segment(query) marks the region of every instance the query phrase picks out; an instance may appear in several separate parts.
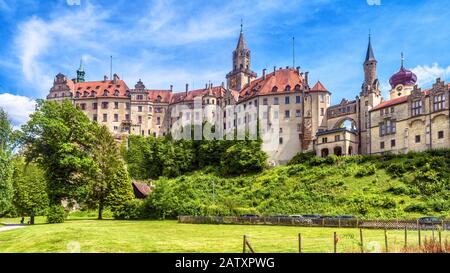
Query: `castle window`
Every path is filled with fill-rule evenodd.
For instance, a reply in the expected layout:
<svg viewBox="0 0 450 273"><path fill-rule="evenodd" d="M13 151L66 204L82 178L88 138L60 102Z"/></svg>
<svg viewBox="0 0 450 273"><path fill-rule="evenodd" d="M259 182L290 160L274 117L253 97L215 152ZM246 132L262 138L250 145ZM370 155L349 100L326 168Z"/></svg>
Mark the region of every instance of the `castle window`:
<svg viewBox="0 0 450 273"><path fill-rule="evenodd" d="M285 118L290 118L290 111L289 110L285 110Z"/></svg>
<svg viewBox="0 0 450 273"><path fill-rule="evenodd" d="M119 108L119 102L114 102L114 108L117 109Z"/></svg>
<svg viewBox="0 0 450 273"><path fill-rule="evenodd" d="M95 97L96 96L96 92L94 91L92 91L91 94L92 97Z"/></svg>
<svg viewBox="0 0 450 273"><path fill-rule="evenodd" d="M87 97L89 94L89 92L85 91L83 94L84 97Z"/></svg>
<svg viewBox="0 0 450 273"><path fill-rule="evenodd" d="M439 111L443 109L444 109L445 102L445 98L444 94L438 94L433 97L433 101L434 111Z"/></svg>
<svg viewBox="0 0 450 273"><path fill-rule="evenodd" d="M297 84L295 87L295 91L300 91L300 85Z"/></svg>
<svg viewBox="0 0 450 273"><path fill-rule="evenodd" d="M324 116L324 108L321 108L320 111L320 116Z"/></svg>
<svg viewBox="0 0 450 273"><path fill-rule="evenodd" d="M327 143L328 142L326 137L322 138L322 143Z"/></svg>
<svg viewBox="0 0 450 273"><path fill-rule="evenodd" d="M114 114L114 122L118 122L119 117L118 114Z"/></svg>
<svg viewBox="0 0 450 273"><path fill-rule="evenodd" d="M93 103L92 105L94 110L97 109L98 105L97 103Z"/></svg>
<svg viewBox="0 0 450 273"><path fill-rule="evenodd" d="M396 145L396 141L397 140L393 139L391 141L391 146L393 149Z"/></svg>
<svg viewBox="0 0 450 273"><path fill-rule="evenodd" d="M103 96L108 96L109 95L109 91L105 90L103 93Z"/></svg>
<svg viewBox="0 0 450 273"><path fill-rule="evenodd" d="M267 98L263 98L263 105L268 105L268 99Z"/></svg>
<svg viewBox="0 0 450 273"><path fill-rule="evenodd" d="M285 87L285 91L291 91L291 89L290 85L288 85Z"/></svg>
<svg viewBox="0 0 450 273"><path fill-rule="evenodd" d="M301 124L297 124L297 131L300 132L301 132L302 126L301 128Z"/></svg>
<svg viewBox="0 0 450 273"><path fill-rule="evenodd" d="M283 144L283 138L281 136L279 139L279 144Z"/></svg>
<svg viewBox="0 0 450 273"><path fill-rule="evenodd" d="M128 89L125 94L128 98L130 95L130 91Z"/></svg>
<svg viewBox="0 0 450 273"><path fill-rule="evenodd" d="M438 134L438 139L444 139L444 131L439 131Z"/></svg>
<svg viewBox="0 0 450 273"><path fill-rule="evenodd" d="M272 92L277 92L278 90L279 89L275 86L272 88Z"/></svg>
<svg viewBox="0 0 450 273"><path fill-rule="evenodd" d="M81 103L80 106L81 110L86 110L86 104L85 103Z"/></svg>
<svg viewBox="0 0 450 273"><path fill-rule="evenodd" d="M298 109L296 111L296 117L301 117L301 111L302 110Z"/></svg>
<svg viewBox="0 0 450 273"><path fill-rule="evenodd" d="M380 149L384 149L385 147L385 142L380 142Z"/></svg>
<svg viewBox="0 0 450 273"><path fill-rule="evenodd" d="M138 106L138 112L142 112L143 108L142 106Z"/></svg>
<svg viewBox="0 0 450 273"><path fill-rule="evenodd" d="M114 96L118 97L116 96L119 96L119 90L115 90L114 95Z"/></svg>
<svg viewBox="0 0 450 273"><path fill-rule="evenodd" d="M126 108L128 111L131 107L130 103L128 102L126 102Z"/></svg>
<svg viewBox="0 0 450 273"><path fill-rule="evenodd" d="M137 100L143 100L143 95L137 95L136 98L137 96Z"/></svg>
<svg viewBox="0 0 450 273"><path fill-rule="evenodd" d="M274 100L274 105L279 105L279 98L275 97Z"/></svg>
<svg viewBox="0 0 450 273"><path fill-rule="evenodd" d="M93 114L93 121L97 122L97 114Z"/></svg>
<svg viewBox="0 0 450 273"><path fill-rule="evenodd" d="M138 116L138 124L142 124L142 116ZM159 117L158 118L159 120ZM159 126L159 123L158 124Z"/></svg>
<svg viewBox="0 0 450 273"><path fill-rule="evenodd" d="M418 101L413 101L412 103L411 112L412 116L416 116L422 114L422 101L420 100L416 100Z"/></svg>
<svg viewBox="0 0 450 273"><path fill-rule="evenodd" d="M76 94L76 96L74 97L79 98L81 94L81 93L77 91Z"/></svg>
<svg viewBox="0 0 450 273"><path fill-rule="evenodd" d="M394 107L391 107L391 113L394 113L395 109Z"/></svg>
<svg viewBox="0 0 450 273"><path fill-rule="evenodd" d="M301 97L300 96L296 96L296 104L300 104L301 102Z"/></svg>
<svg viewBox="0 0 450 273"><path fill-rule="evenodd" d="M420 143L421 139L421 136L420 135L416 135L415 137L415 141L416 143Z"/></svg>
<svg viewBox="0 0 450 273"><path fill-rule="evenodd" d="M101 107L102 105L102 109L107 109L108 107L108 102L102 102Z"/></svg>
<svg viewBox="0 0 450 273"><path fill-rule="evenodd" d="M125 120L129 121L130 119L130 115L128 114L125 115Z"/></svg>
<svg viewBox="0 0 450 273"><path fill-rule="evenodd" d="M157 97L157 101L158 103L161 102L162 98L162 97L158 95Z"/></svg>
<svg viewBox="0 0 450 273"><path fill-rule="evenodd" d="M285 104L290 104L290 98L291 97L287 96L285 98Z"/></svg>
<svg viewBox="0 0 450 273"><path fill-rule="evenodd" d="M107 114L103 114L103 122L107 122Z"/></svg>
<svg viewBox="0 0 450 273"><path fill-rule="evenodd" d="M335 137L335 141L340 141L340 135L336 135Z"/></svg>
<svg viewBox="0 0 450 273"><path fill-rule="evenodd" d="M324 95L322 94L320 94L320 103L323 103L324 101Z"/></svg>

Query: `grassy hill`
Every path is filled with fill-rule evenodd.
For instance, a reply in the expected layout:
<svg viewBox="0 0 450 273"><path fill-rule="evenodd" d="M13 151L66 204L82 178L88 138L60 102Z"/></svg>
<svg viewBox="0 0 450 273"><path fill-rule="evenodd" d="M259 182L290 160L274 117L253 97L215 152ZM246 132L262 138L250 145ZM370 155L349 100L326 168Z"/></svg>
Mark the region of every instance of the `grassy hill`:
<svg viewBox="0 0 450 273"><path fill-rule="evenodd" d="M218 175L214 169L207 169L172 179L162 178L154 181L156 187L145 205L152 216L169 218L179 215L236 215L244 213L256 213L264 215L277 214L297 214L316 213L324 215L355 215L362 218L414 218L425 215L450 217L450 150L422 152L403 155L363 156L318 158L305 155L299 155L291 161L291 165L269 169L257 174L235 177L225 177ZM213 201L213 182L214 184L214 204Z"/></svg>

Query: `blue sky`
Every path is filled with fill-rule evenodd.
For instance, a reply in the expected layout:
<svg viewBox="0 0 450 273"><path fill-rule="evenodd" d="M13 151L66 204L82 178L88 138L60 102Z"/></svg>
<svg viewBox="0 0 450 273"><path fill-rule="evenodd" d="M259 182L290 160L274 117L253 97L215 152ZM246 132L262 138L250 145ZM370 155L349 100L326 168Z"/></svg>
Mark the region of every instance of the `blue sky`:
<svg viewBox="0 0 450 273"><path fill-rule="evenodd" d="M416 72L420 85L427 87L439 76L449 81L450 76L450 1L428 0L419 1L403 0L380 0L380 5L369 5L366 0L287 0L236 1L176 0L129 1L123 0L110 1L102 0L0 0L0 107L6 108L15 125L25 122L33 107L33 99L45 97L56 73L62 72L72 79L82 57L87 80L99 80L109 73L109 56L114 55L113 70L132 87L140 77L148 88L168 88L173 83L175 91L183 91L186 82L196 88L202 88L209 80L217 85L225 80L225 75L231 68L231 54L237 43L241 18L243 19L245 36L252 53L252 67L260 76L262 69L292 65L292 36L296 37L296 63L304 71L310 71L311 84L319 80L333 93L332 102L337 103L343 98L353 99L359 92L363 80L362 65L367 47L368 29L372 30L372 39L375 55L378 61L378 76L382 84L383 94L387 97L389 77L399 69L401 51L405 54L406 66Z"/></svg>

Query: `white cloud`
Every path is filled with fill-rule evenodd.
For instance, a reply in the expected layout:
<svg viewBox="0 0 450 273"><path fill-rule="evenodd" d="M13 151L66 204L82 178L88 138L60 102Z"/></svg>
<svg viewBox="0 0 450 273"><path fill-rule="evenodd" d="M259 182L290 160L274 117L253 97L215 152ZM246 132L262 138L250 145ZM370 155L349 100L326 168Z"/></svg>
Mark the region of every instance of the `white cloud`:
<svg viewBox="0 0 450 273"><path fill-rule="evenodd" d="M29 118L29 115L33 113L35 109L35 101L27 97L23 96L15 95L8 93L0 94L0 106L8 115L8 116L15 128L27 122Z"/></svg>
<svg viewBox="0 0 450 273"><path fill-rule="evenodd" d="M417 84L422 87L426 87L430 86L435 82L437 78L441 78L443 80L447 79L450 75L450 66L446 67L442 67L437 63L433 63L431 66L427 65L422 66L422 65L417 66L413 69L412 70L417 76L418 80Z"/></svg>

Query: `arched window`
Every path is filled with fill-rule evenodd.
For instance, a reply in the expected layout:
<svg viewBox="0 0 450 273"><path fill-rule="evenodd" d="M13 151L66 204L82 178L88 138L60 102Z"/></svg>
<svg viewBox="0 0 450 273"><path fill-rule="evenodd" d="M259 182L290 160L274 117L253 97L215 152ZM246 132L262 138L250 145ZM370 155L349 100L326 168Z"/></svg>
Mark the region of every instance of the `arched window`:
<svg viewBox="0 0 450 273"><path fill-rule="evenodd" d="M295 91L300 91L300 86L298 83L295 87Z"/></svg>
<svg viewBox="0 0 450 273"><path fill-rule="evenodd" d="M285 91L291 91L291 87L292 86L288 85L285 87Z"/></svg>
<svg viewBox="0 0 450 273"><path fill-rule="evenodd" d="M130 91L128 89L125 94L128 98L130 95Z"/></svg>
<svg viewBox="0 0 450 273"><path fill-rule="evenodd" d="M275 86L272 88L272 92L277 92L278 90L279 89Z"/></svg>
<svg viewBox="0 0 450 273"><path fill-rule="evenodd" d="M85 91L84 94L84 95L86 98L89 94L89 92Z"/></svg>
<svg viewBox="0 0 450 273"><path fill-rule="evenodd" d="M157 102L161 102L162 98L159 94L157 97Z"/></svg>
<svg viewBox="0 0 450 273"><path fill-rule="evenodd" d="M109 91L108 90L104 90L103 95L104 96L108 96L109 95Z"/></svg>
<svg viewBox="0 0 450 273"><path fill-rule="evenodd" d="M334 148L334 154L337 156L342 156L342 148L339 146L338 146Z"/></svg>
<svg viewBox="0 0 450 273"><path fill-rule="evenodd" d="M119 90L116 89L114 93L114 96L117 96L115 97L119 96Z"/></svg>
<svg viewBox="0 0 450 273"><path fill-rule="evenodd" d="M329 155L329 151L328 148L325 148L321 150L321 157L327 157Z"/></svg>

